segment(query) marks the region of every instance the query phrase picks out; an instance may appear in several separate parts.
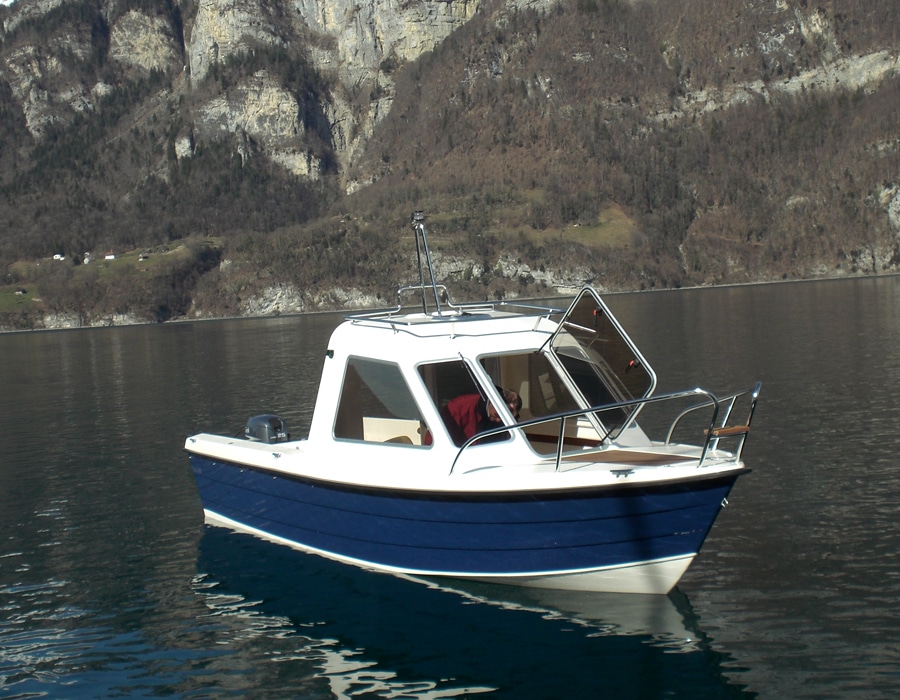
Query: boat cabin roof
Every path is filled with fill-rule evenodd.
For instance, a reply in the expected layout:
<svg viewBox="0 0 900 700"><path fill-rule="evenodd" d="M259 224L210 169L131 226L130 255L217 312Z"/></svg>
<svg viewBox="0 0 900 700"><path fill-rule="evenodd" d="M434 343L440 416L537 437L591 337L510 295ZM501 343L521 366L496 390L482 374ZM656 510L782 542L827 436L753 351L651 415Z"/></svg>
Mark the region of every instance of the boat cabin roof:
<svg viewBox="0 0 900 700"><path fill-rule="evenodd" d="M467 332L486 334L497 332L496 328L489 327L479 322L515 319L533 322L542 318L548 319L553 315L561 315L565 310L546 306L500 302L493 304L468 304L452 306L440 311L415 311L398 306L394 309L374 312L348 314L345 319L357 325L369 324L397 329L404 328L417 335L452 335L459 324L463 324Z"/></svg>

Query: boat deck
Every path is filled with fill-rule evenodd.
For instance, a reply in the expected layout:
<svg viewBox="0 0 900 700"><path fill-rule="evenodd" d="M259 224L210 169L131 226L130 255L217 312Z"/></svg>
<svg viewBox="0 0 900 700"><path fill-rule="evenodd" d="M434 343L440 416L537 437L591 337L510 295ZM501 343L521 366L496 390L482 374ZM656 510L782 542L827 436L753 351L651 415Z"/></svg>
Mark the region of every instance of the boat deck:
<svg viewBox="0 0 900 700"><path fill-rule="evenodd" d="M566 455L561 460L565 462L586 462L600 464L610 464L644 466L663 466L698 461L697 457L677 454L615 449L611 450L606 450L576 455Z"/></svg>

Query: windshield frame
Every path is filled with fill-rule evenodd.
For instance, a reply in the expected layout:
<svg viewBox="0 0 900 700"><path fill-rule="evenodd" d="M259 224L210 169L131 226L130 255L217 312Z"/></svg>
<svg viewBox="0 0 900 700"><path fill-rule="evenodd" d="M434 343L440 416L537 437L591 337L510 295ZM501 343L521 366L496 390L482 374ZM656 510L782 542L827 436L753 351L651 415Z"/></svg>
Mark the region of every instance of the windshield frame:
<svg viewBox="0 0 900 700"><path fill-rule="evenodd" d="M609 308L592 287L585 287L577 295L559 322L559 326L541 350L552 355L577 392L585 407L600 406L623 402L629 402L649 397L656 388L657 376ZM635 419L644 404L640 404L613 411L599 411L594 414L604 427L606 433L613 439Z"/></svg>

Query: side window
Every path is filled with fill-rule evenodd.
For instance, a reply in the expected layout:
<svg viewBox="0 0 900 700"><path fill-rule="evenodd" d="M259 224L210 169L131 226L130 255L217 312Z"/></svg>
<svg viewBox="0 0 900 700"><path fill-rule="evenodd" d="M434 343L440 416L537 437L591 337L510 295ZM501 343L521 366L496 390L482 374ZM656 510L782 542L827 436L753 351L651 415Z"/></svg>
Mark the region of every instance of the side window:
<svg viewBox="0 0 900 700"><path fill-rule="evenodd" d="M334 437L361 441L415 445L424 445L427 428L398 366L391 363L351 357L348 362L334 427Z"/></svg>
<svg viewBox="0 0 900 700"><path fill-rule="evenodd" d="M460 446L476 434L501 426L503 421L487 399L486 394L475 381L463 361L450 361L419 366L419 372L430 393L450 437L457 446ZM478 441L478 443L509 439L510 434L505 432L492 435ZM516 413L519 403L509 409Z"/></svg>
<svg viewBox="0 0 900 700"><path fill-rule="evenodd" d="M467 437L464 426L459 425L451 414L450 402L461 397L480 397L481 393L471 376L470 372L462 361L450 361L419 366L419 372L435 404L451 438L457 446L462 445ZM472 402L477 402L478 398L472 398Z"/></svg>

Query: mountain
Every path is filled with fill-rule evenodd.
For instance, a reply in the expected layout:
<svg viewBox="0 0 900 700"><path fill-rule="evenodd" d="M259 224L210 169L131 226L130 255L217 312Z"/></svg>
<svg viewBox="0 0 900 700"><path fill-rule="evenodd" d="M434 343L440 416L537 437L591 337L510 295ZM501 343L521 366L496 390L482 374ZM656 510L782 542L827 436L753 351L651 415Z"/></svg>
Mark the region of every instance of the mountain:
<svg viewBox="0 0 900 700"><path fill-rule="evenodd" d="M391 302L394 286L414 276L407 218L415 208L428 211L439 275L468 298L544 295L588 281L619 290L897 271L900 260L900 6L893 0L639 0L447 0L391 3L380 0L19 0L0 12L0 261L7 271L0 304L6 327L293 311Z"/></svg>

